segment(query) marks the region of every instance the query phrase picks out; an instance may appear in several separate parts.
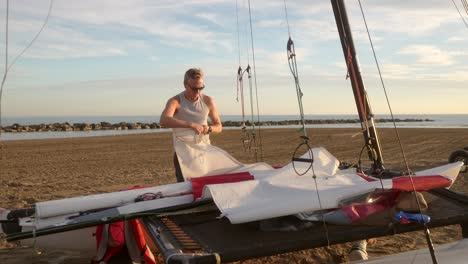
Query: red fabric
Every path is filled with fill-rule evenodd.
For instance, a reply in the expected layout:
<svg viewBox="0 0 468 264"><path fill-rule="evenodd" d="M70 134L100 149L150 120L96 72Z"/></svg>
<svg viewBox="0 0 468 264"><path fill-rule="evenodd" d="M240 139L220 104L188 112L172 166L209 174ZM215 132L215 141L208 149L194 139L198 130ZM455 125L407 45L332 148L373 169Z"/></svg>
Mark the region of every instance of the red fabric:
<svg viewBox="0 0 468 264"><path fill-rule="evenodd" d="M237 173L218 175L209 176L194 178L191 179L192 185L192 189L194 200L201 197L203 189L205 185L214 184L230 183L251 180L255 179L250 173L246 172L240 172L242 173Z"/></svg>
<svg viewBox="0 0 468 264"><path fill-rule="evenodd" d="M150 249L147 245L141 225L140 221L137 219L133 219L129 221L129 223L132 229L133 234L138 247L142 253L143 256L145 261L145 264L156 264L156 261Z"/></svg>
<svg viewBox="0 0 468 264"><path fill-rule="evenodd" d="M452 183L451 179L441 176L412 176L412 180L414 184L415 190L419 192L439 188L449 187ZM404 191L413 191L413 185L409 176L402 177L392 178L392 189Z"/></svg>
<svg viewBox="0 0 468 264"><path fill-rule="evenodd" d="M111 247L117 247L124 246L125 244L124 226L124 222L116 222L109 224L109 236L108 245Z"/></svg>
<svg viewBox="0 0 468 264"><path fill-rule="evenodd" d="M371 215L382 211L393 206L400 193L399 191L413 191L413 186L409 176L403 176L403 177L392 178L392 189L398 191L386 192L381 194L371 203L364 203L354 204L338 209L345 213L353 223ZM414 176L412 178L416 191L425 191L437 188L449 187L452 181L442 176ZM357 174L368 181L374 181L376 180L362 174Z"/></svg>
<svg viewBox="0 0 468 264"><path fill-rule="evenodd" d="M124 226L124 222L116 222L109 225L109 231L108 229L109 234L107 244L107 248L105 253L102 259L97 260L97 264L101 261L107 262L115 255L119 252L125 247ZM96 228L96 248L98 249L102 239L102 234L106 225L98 225Z"/></svg>
<svg viewBox="0 0 468 264"><path fill-rule="evenodd" d="M356 174L368 182L372 182L378 180L376 179L375 179L366 175L362 173L360 173Z"/></svg>
<svg viewBox="0 0 468 264"><path fill-rule="evenodd" d="M96 249L98 249L100 244L100 242L102 239L102 233L104 226L105 225L99 225L97 226L96 227L96 231L95 235L96 239Z"/></svg>
<svg viewBox="0 0 468 264"><path fill-rule="evenodd" d="M352 222L356 222L357 221L365 218L371 215L382 211L389 208L393 207L400 193L399 191L390 191L378 194L378 196L374 197L372 202L368 203L360 203L352 204L349 206L344 207L340 209L347 215Z"/></svg>
<svg viewBox="0 0 468 264"><path fill-rule="evenodd" d="M108 262L114 256L124 249L126 245L125 234L125 225L123 221L122 221L109 224L109 235L106 252L103 258L95 261L96 264L102 261ZM138 219L133 219L129 221L129 223L133 234L138 247L147 264L156 264L155 259L151 251L147 245L141 225ZM98 225L96 228L96 248L98 249L102 239L102 235L103 229L106 225ZM126 190L142 189L148 187L140 186L135 186Z"/></svg>

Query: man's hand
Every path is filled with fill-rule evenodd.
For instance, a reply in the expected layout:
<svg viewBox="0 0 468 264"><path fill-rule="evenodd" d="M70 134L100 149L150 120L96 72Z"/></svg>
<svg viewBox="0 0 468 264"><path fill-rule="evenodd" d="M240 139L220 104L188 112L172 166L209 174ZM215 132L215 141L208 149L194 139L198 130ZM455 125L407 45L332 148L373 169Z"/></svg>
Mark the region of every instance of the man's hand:
<svg viewBox="0 0 468 264"><path fill-rule="evenodd" d="M203 129L203 134L209 134L210 132L209 128L211 128L209 126L205 125L203 125L204 131Z"/></svg>
<svg viewBox="0 0 468 264"><path fill-rule="evenodd" d="M195 132L195 133L199 135L200 134L206 134L206 133L208 130L208 126L202 125L195 123L191 122L190 126Z"/></svg>

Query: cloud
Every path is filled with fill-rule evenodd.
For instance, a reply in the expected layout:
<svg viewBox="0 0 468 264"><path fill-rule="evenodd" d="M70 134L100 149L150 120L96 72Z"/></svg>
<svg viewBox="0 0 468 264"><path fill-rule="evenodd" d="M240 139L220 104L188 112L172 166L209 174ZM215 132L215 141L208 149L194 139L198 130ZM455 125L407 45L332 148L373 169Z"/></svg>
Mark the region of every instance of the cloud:
<svg viewBox="0 0 468 264"><path fill-rule="evenodd" d="M195 12L205 5L219 4L224 5L222 1L187 1L183 2L163 1L113 1L104 0L100 1L80 1L71 3L67 2L55 1L53 7L52 14L48 24L39 38L44 45L38 45L24 56L39 58L69 58L109 56L124 55L128 53L126 46L139 45L149 47L156 43L149 43L151 36L165 45L192 48L201 47L207 52L219 49L232 51L231 36L226 34L221 27L223 22L230 23L225 17L219 19L220 14L206 12L200 13ZM12 24L11 31L21 35L22 41L17 40L12 42L12 51L21 49L26 41L36 33L42 23L47 11L49 1L19 1L10 7L15 15L11 17ZM197 18L218 25L218 30L211 30L209 25L194 24ZM67 52L63 52L63 46L69 46ZM114 41L117 36L119 41Z"/></svg>
<svg viewBox="0 0 468 264"><path fill-rule="evenodd" d="M303 19L296 22L297 32L301 32L307 37L311 40L315 41L320 40L331 40L339 38L337 29L335 23L331 19L323 20Z"/></svg>
<svg viewBox="0 0 468 264"><path fill-rule="evenodd" d="M261 28L268 28L282 26L286 25L285 21L280 19L265 19L267 20L262 20L256 23L256 27L257 26Z"/></svg>
<svg viewBox="0 0 468 264"><path fill-rule="evenodd" d="M394 33L401 33L413 36L425 35L430 34L435 30L442 28L444 25L452 23L458 20L454 13L444 9L432 8L428 7L416 9L407 8L403 8L399 5L389 6L377 6L369 4L365 6L365 13L370 29L381 32ZM361 12L356 10L353 17L356 22L356 27L363 27Z"/></svg>
<svg viewBox="0 0 468 264"><path fill-rule="evenodd" d="M443 85L445 91L445 88L457 84L457 86L461 85L461 87L457 88L453 88L451 89L455 89L460 93L464 93L468 95L467 93L466 84L468 81L468 75L466 74L468 71L468 67L461 67L447 72L433 73L424 73L426 74L420 76L421 79L442 81L446 82Z"/></svg>
<svg viewBox="0 0 468 264"><path fill-rule="evenodd" d="M449 38L448 37L447 42L459 42L466 41L468 38L468 37L454 36Z"/></svg>
<svg viewBox="0 0 468 264"><path fill-rule="evenodd" d="M220 18L219 14L213 13L197 13L199 14L195 14L195 17L201 18L214 24L222 27L224 26L222 22L223 20L224 19Z"/></svg>
<svg viewBox="0 0 468 264"><path fill-rule="evenodd" d="M437 66L438 65L450 65L454 64L454 60L452 59L452 55L448 52L443 51L437 47L433 46L425 45L412 45L402 48L398 52L399 54L412 55L416 56L416 62L422 64Z"/></svg>
<svg viewBox="0 0 468 264"><path fill-rule="evenodd" d="M424 70L420 68L413 66L402 64L392 64L382 63L381 68L382 74L384 79L396 79L413 78L419 73ZM374 70L374 74L373 77L377 78L379 77L377 71L378 70ZM370 66L374 69L375 69L375 65Z"/></svg>

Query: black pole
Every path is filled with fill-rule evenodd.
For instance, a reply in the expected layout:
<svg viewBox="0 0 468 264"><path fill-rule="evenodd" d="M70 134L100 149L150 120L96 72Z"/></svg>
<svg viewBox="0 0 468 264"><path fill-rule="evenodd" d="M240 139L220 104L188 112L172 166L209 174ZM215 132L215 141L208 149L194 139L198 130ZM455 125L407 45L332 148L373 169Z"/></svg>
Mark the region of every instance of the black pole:
<svg viewBox="0 0 468 264"><path fill-rule="evenodd" d="M378 136L375 126L374 115L370 106L366 91L364 85L358 62L351 31L345 5L343 0L331 0L332 5L344 55L348 69L348 73L351 83L360 120L364 138L368 153L369 158L373 161L373 167L375 173L384 170L382 153Z"/></svg>

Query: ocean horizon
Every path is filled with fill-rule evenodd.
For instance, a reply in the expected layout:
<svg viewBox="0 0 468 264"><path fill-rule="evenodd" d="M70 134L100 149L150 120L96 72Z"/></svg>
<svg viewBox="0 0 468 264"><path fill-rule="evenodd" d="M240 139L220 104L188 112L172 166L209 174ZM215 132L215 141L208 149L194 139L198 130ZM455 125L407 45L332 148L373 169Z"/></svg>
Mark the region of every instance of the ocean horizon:
<svg viewBox="0 0 468 264"><path fill-rule="evenodd" d="M159 123L159 116L41 116L35 117L29 116L22 116L18 117L2 117L2 124L3 127L17 123L21 125L30 125L60 123L93 123L108 122L113 124L122 122L133 123ZM143 129L141 130L108 130L53 132L38 132L2 133L0 139L3 140L21 140L34 139L57 138L86 137L97 136L150 133L167 132L171 129ZM432 120L434 121L414 122L400 122L396 123L397 127L404 128L468 128L468 114L399 114L393 116L398 119L415 119ZM305 115L305 119L317 120L334 119L358 119L358 115ZM359 123L339 123L337 124L316 124L306 125L307 128L349 128L360 127ZM259 121L271 121L300 120L299 115L261 115ZM220 115L222 121L242 121L242 115ZM286 126L265 126L265 128L296 128L301 127L298 125L290 125ZM387 123L377 123L377 128L393 127L393 123L389 122ZM391 115L375 115L375 119L389 119ZM237 129L237 127L230 127L224 129ZM252 119L246 116L245 121ZM257 122L257 117L254 117L254 121Z"/></svg>

